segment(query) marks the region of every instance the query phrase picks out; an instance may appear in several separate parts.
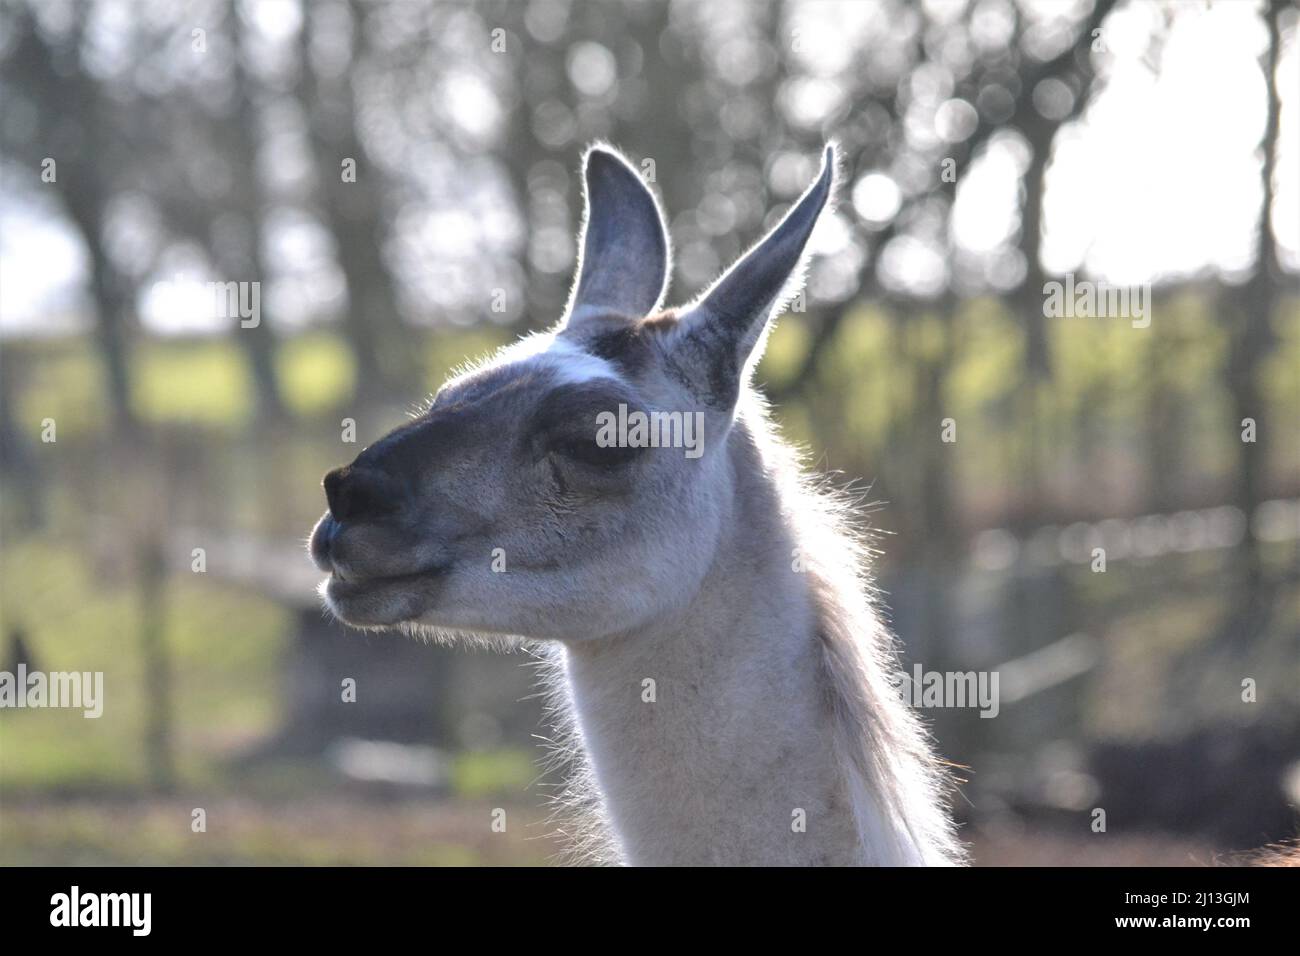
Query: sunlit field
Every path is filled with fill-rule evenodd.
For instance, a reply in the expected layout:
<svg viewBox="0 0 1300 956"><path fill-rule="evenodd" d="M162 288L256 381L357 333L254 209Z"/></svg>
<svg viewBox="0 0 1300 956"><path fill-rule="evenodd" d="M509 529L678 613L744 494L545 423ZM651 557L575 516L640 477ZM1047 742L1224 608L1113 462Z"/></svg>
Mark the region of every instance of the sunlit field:
<svg viewBox="0 0 1300 956"><path fill-rule="evenodd" d="M538 686L539 648L504 652L343 626L318 589L343 567L307 552L314 525L342 524L322 479L425 409L444 382L515 341L589 311L612 323L626 310L579 300L583 262L612 261L610 288L650 287L634 335L677 332L690 316L749 316L745 342L765 343L752 375L781 433L854 507L842 531L869 533L865 581L899 657L866 668L903 693L926 677L999 679L995 701L907 698L955 790L947 807L976 866L1217 866L1300 833L1300 115L1296 6L1290 2L675 0L6 2L0 14L0 672L102 674L102 717L68 707L0 708L0 864L540 866L565 861L577 828L556 803L568 768L552 754L563 733ZM811 197L823 196L787 258L748 284L784 290L738 310L706 305L730 265L765 248ZM530 403L490 429L493 445L453 496L467 512L492 496ZM534 519L496 523L585 544L603 498L589 489ZM653 592L648 558L631 567L592 551L602 590L582 611ZM624 180L598 249L592 155ZM630 546L680 520L682 496L610 539ZM405 495L463 450L447 445L382 487ZM761 632L801 603L762 587L749 629ZM671 569L754 565L754 541L695 565L679 543ZM444 564L357 577L367 583L445 572ZM627 378L603 354L578 356L611 380ZM792 523L797 509L775 496L763 516ZM555 584L539 607L570 626ZM782 468L762 461L749 478L774 488ZM619 485L619 522L643 500ZM751 353L706 362L712 380ZM636 209L659 242L636 242ZM683 740L650 749L670 765ZM431 519L407 532L429 546ZM727 767L769 765L732 752ZM733 409L710 420L731 436ZM564 512L574 537L546 522Z"/></svg>

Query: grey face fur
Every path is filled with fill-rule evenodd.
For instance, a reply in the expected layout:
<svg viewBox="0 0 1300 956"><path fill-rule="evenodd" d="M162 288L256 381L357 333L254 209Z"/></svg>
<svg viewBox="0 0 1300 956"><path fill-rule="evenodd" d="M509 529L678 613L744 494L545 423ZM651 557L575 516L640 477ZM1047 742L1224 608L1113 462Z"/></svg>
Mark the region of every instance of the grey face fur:
<svg viewBox="0 0 1300 956"><path fill-rule="evenodd" d="M635 631L688 605L714 558L733 478L723 448L767 324L798 275L807 241L833 187L836 154L828 146L821 174L781 223L692 305L659 313L670 269L667 233L655 198L626 160L607 147L596 147L585 158L586 203L581 259L566 317L555 330L523 340L446 383L420 416L366 448L349 466L328 473L324 482L330 508L313 531L309 552L329 577L320 590L332 611L349 625L380 627L406 624L476 634L582 642ZM703 454L692 459L678 447L600 447L596 417L620 408L702 416Z"/></svg>

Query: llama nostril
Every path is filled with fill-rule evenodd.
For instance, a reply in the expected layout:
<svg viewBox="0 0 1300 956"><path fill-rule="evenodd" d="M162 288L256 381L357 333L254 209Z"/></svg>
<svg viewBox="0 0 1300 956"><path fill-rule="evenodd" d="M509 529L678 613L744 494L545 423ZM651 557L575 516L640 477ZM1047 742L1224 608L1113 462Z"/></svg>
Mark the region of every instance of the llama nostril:
<svg viewBox="0 0 1300 956"><path fill-rule="evenodd" d="M333 469L324 476L323 485L327 499L329 509L335 520L343 520L344 503L343 485L351 467Z"/></svg>
<svg viewBox="0 0 1300 956"><path fill-rule="evenodd" d="M323 483L330 511L336 521L359 520L376 517L395 510L398 504L393 482L380 472L370 469L354 469L351 465L328 472Z"/></svg>

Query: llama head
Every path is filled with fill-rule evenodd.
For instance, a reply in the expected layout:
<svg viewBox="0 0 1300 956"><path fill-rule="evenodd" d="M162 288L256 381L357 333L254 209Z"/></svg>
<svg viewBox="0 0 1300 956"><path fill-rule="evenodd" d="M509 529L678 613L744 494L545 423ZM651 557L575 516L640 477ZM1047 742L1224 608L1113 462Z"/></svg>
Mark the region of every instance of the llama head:
<svg viewBox="0 0 1300 956"><path fill-rule="evenodd" d="M444 384L422 414L368 447L350 464L324 476L329 509L311 534L310 553L319 567L330 574L320 590L332 612L349 624L366 627L408 625L481 635L576 640L626 632L689 603L713 560L732 504L734 465L723 451L768 324L800 281L806 244L834 186L835 151L827 147L821 173L782 221L691 305L660 312L670 267L666 226L654 196L628 162L608 147L595 147L585 160L585 213L578 269L565 317L553 331L524 339Z"/></svg>

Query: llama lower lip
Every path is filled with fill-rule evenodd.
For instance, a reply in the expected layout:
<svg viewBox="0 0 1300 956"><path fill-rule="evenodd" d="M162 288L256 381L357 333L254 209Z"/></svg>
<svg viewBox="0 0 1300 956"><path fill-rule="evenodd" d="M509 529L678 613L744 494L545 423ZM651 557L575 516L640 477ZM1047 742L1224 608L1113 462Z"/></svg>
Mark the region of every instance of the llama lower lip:
<svg viewBox="0 0 1300 956"><path fill-rule="evenodd" d="M346 597L356 594L372 592L385 588L414 584L444 575L448 566L434 566L425 569L398 575L366 577L353 576L345 577L337 571L333 572L328 581L328 590L331 598Z"/></svg>
<svg viewBox="0 0 1300 956"><path fill-rule="evenodd" d="M432 599L433 581L447 572L447 567L437 567L400 575L362 578L354 577L344 578L335 573L326 580L321 592L330 611L345 624L361 627L386 627L417 618Z"/></svg>

